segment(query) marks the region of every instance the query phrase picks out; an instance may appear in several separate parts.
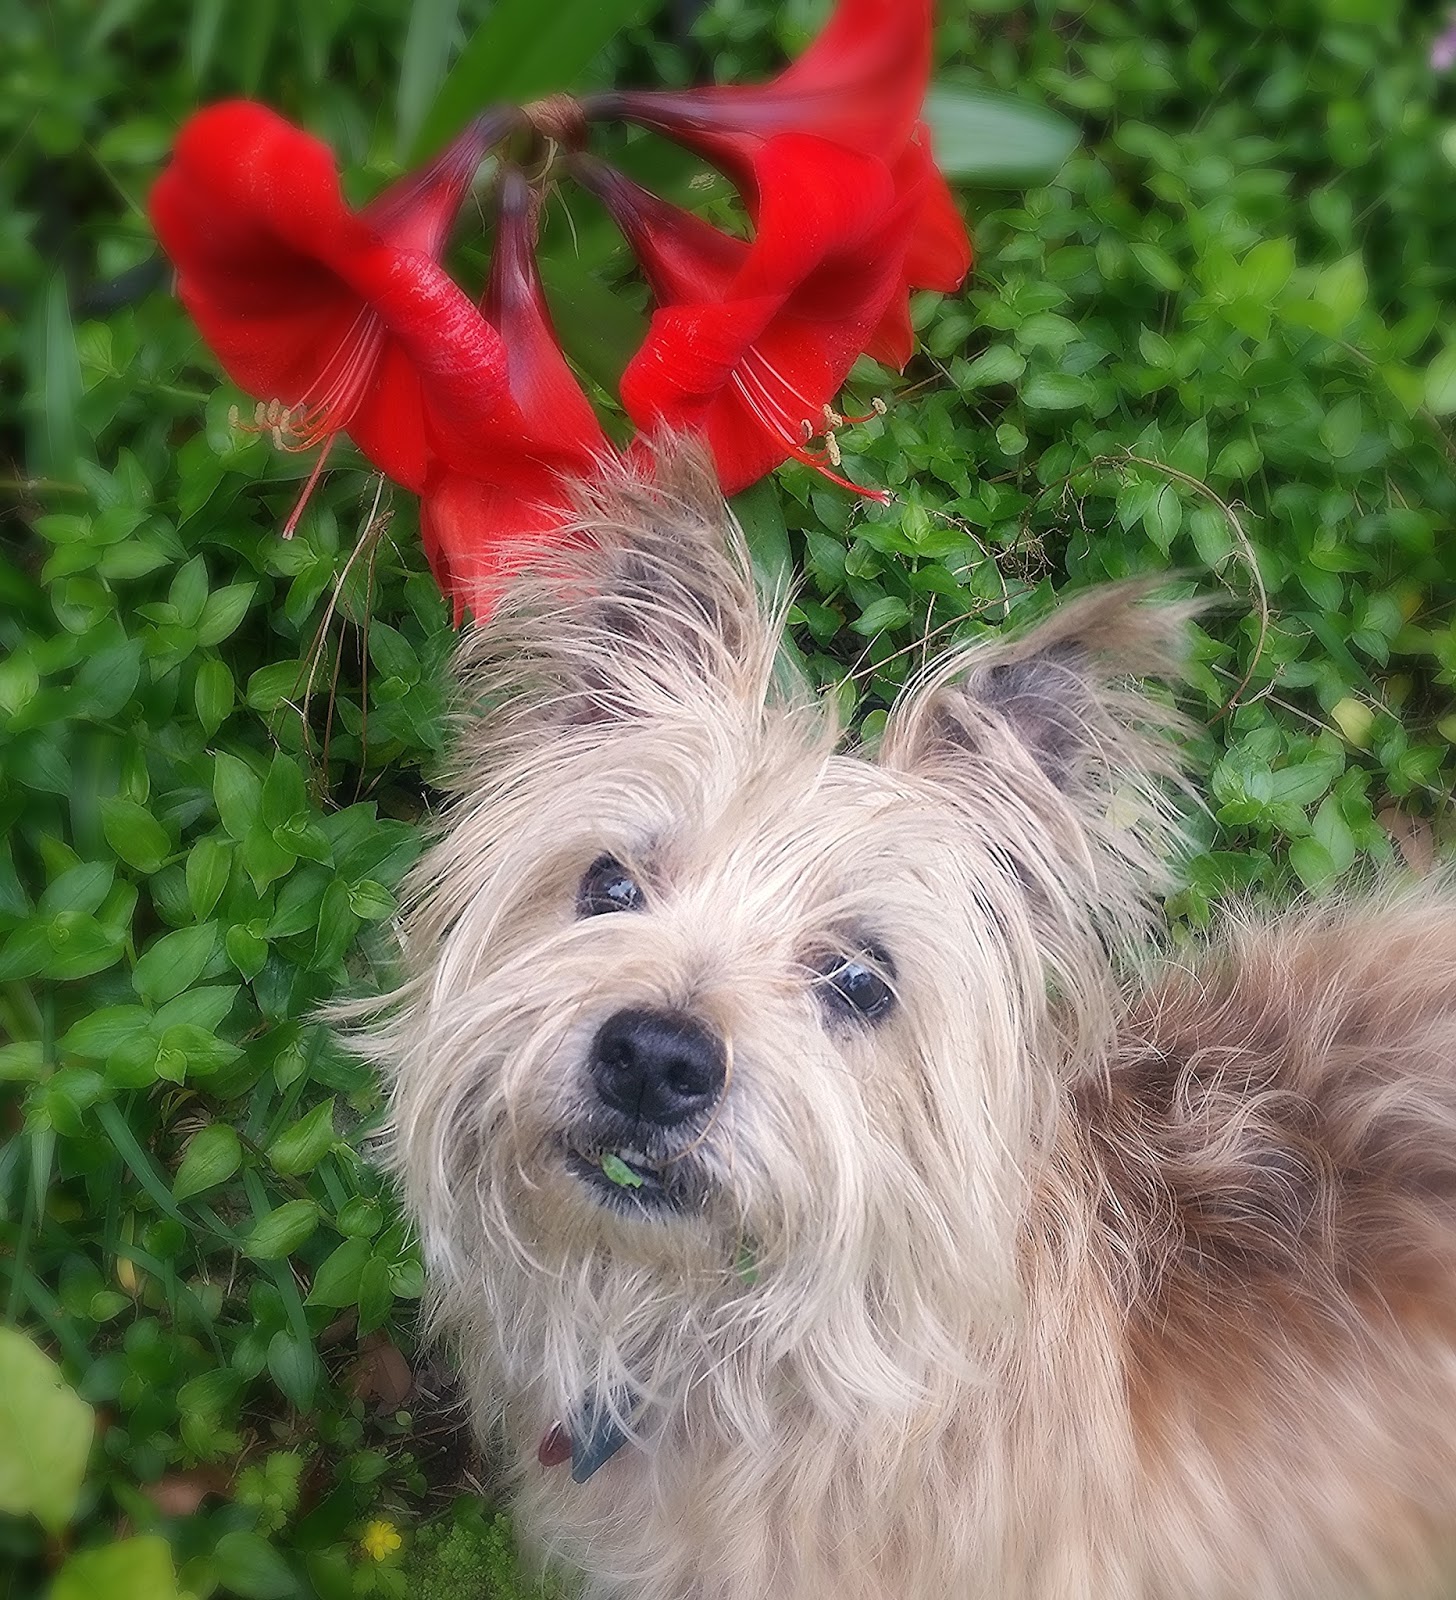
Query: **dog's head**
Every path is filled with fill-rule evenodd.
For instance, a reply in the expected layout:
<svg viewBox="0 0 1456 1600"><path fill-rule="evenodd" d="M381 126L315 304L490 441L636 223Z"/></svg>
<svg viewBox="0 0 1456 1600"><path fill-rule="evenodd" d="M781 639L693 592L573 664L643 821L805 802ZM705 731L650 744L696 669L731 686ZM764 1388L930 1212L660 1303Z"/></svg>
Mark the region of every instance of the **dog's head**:
<svg viewBox="0 0 1456 1600"><path fill-rule="evenodd" d="M875 751L845 753L832 709L793 681L778 650L784 607L762 607L724 506L693 452L665 452L651 486L627 475L593 493L585 512L596 546L562 571L517 581L462 657L468 705L449 827L423 865L405 935L413 977L380 1050L392 1072L399 1161L437 1273L483 1292L487 1258L556 1280L630 1268L639 1290L668 1268L678 1296L751 1297L777 1282L784 1337L833 1302L838 1316L909 1319L950 1292L982 1304L1008 1293L1026 1159L1059 1071L1095 1044L1110 1002L1110 949L1141 931L1159 845L1158 779L1174 765L1156 735L1167 710L1118 683L1166 667L1184 613L1149 607L1124 586L1064 607L1032 634L947 656L905 690Z"/></svg>

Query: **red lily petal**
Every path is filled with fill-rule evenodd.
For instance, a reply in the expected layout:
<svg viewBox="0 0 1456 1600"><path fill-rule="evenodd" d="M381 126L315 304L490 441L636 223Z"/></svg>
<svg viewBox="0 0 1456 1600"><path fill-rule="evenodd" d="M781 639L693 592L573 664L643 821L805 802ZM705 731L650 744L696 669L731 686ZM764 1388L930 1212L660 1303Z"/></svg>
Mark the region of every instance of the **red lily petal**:
<svg viewBox="0 0 1456 1600"><path fill-rule="evenodd" d="M499 222L483 308L502 341L509 394L490 427L452 438L436 431L431 440L435 458L421 504L422 541L442 590L453 600L457 625L467 608L479 619L487 615L507 575L551 548L572 516L570 482L576 475L589 475L611 451L595 412L570 370L554 333L534 253L533 196L521 173L508 167L499 184Z"/></svg>
<svg viewBox="0 0 1456 1600"><path fill-rule="evenodd" d="M758 199L757 177L752 164L757 147L766 139L791 131L813 134L892 162L911 135L927 88L931 64L931 0L841 0L825 28L799 59L770 83L756 86L708 86L691 90L605 93L582 100L582 111L591 120L625 119L664 133L721 168L740 186L752 210Z"/></svg>
<svg viewBox="0 0 1456 1600"><path fill-rule="evenodd" d="M915 335L911 320L908 296L902 292L894 296L865 348L865 354L898 372L902 372L913 356L915 347Z"/></svg>
<svg viewBox="0 0 1456 1600"><path fill-rule="evenodd" d="M646 339L623 373L620 389L623 406L640 428L680 428L692 431L703 426L707 409L732 379L735 370L782 306L782 296L760 296L756 300L668 307L654 313ZM791 432L797 428L797 418L789 424Z"/></svg>
<svg viewBox="0 0 1456 1600"><path fill-rule="evenodd" d="M854 249L878 225L893 199L893 181L884 163L810 135L794 133L767 141L754 160L761 201L756 237L731 292L746 296L801 282L830 259ZM869 263L859 261L851 264L850 280Z"/></svg>
<svg viewBox="0 0 1456 1600"><path fill-rule="evenodd" d="M438 239L480 153L481 125L473 129L434 165L382 196L375 214L351 212L344 203L331 154L321 143L258 104L231 101L200 112L181 131L172 160L150 196L154 226L178 269L180 295L232 378L261 399L277 398L295 412L294 429L303 444L346 426L374 463L407 487L420 488L425 472L426 411L439 411L432 424L459 435L489 424L506 392L503 352L493 329L432 258L414 245Z"/></svg>
<svg viewBox="0 0 1456 1600"><path fill-rule="evenodd" d="M613 167L586 155L575 155L570 162L573 175L590 192L596 195L627 239L659 303L716 299L723 295L744 264L750 245L637 185Z"/></svg>
<svg viewBox="0 0 1456 1600"><path fill-rule="evenodd" d="M948 185L934 162L928 128L922 123L896 163L894 173L898 193L916 189L920 191L903 270L903 292L893 299L866 350L870 356L902 372L914 353L914 335L909 312L908 291L921 287L948 293L960 288L972 264L973 254L968 234Z"/></svg>
<svg viewBox="0 0 1456 1600"><path fill-rule="evenodd" d="M759 229L740 271L713 299L659 309L621 382L623 404L640 427L679 427L706 433L726 492L736 492L791 456L807 459L805 445L825 424L825 413L860 352L873 337L901 283L910 216L921 199L918 188L895 199L890 175L883 164L808 136L788 135L766 143L755 161L763 200Z"/></svg>
<svg viewBox="0 0 1456 1600"><path fill-rule="evenodd" d="M433 471L422 498L420 516L422 541L441 591L451 600L457 627L468 609L479 621L488 615L509 576L559 545L563 529L575 516L564 478L546 470L537 475L534 494L444 469Z"/></svg>
<svg viewBox="0 0 1456 1600"><path fill-rule="evenodd" d="M380 234L397 247L418 250L436 259L441 255L465 195L487 150L525 120L518 107L502 106L479 116L430 163L397 181L362 209L362 217Z"/></svg>
<svg viewBox="0 0 1456 1600"><path fill-rule="evenodd" d="M550 317L535 256L531 190L522 174L511 168L502 177L499 195L499 225L483 309L499 331L506 349L510 395L532 436L548 447L553 456L574 458L584 469L607 445L595 412L565 360Z"/></svg>
<svg viewBox="0 0 1456 1600"><path fill-rule="evenodd" d="M907 286L949 293L959 289L973 264L973 251L965 225L949 187L935 163L928 129L922 122L895 166L896 189L905 190L916 184L924 186L905 263Z"/></svg>

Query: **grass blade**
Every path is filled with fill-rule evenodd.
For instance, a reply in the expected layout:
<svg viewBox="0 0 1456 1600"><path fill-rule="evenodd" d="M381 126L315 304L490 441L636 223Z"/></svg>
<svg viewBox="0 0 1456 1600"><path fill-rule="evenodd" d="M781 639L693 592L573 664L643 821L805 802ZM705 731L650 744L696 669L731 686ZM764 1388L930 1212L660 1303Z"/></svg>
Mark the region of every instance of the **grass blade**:
<svg viewBox="0 0 1456 1600"><path fill-rule="evenodd" d="M458 22L459 0L416 0L409 12L409 22L403 47L396 116L396 151L400 160L405 159L445 78L450 47Z"/></svg>

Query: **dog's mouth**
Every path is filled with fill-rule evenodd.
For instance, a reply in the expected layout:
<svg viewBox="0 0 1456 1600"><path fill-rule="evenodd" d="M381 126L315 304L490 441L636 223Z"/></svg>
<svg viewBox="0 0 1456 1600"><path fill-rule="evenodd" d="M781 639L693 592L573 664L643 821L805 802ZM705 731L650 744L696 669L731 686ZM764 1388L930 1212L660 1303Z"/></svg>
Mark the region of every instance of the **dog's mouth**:
<svg viewBox="0 0 1456 1600"><path fill-rule="evenodd" d="M587 1186L600 1203L625 1214L660 1214L689 1211L701 1202L702 1188L689 1164L670 1155L653 1155L630 1145L599 1145L563 1138L562 1147L566 1169Z"/></svg>

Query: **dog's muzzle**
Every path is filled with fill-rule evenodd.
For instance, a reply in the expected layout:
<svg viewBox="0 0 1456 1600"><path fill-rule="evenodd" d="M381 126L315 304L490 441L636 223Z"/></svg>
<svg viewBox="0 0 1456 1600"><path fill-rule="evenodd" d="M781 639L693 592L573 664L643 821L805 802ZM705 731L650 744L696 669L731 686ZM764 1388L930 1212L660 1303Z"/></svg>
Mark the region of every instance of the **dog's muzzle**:
<svg viewBox="0 0 1456 1600"><path fill-rule="evenodd" d="M562 1137L568 1169L585 1182L602 1202L623 1213L693 1211L705 1203L706 1191L701 1164L691 1156L702 1137L701 1127L723 1094L727 1076L727 1052L723 1041L705 1025L683 1013L634 1007L615 1013L602 1024L592 1042L586 1064L594 1102L582 1124Z"/></svg>

